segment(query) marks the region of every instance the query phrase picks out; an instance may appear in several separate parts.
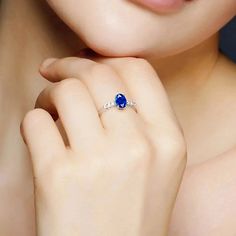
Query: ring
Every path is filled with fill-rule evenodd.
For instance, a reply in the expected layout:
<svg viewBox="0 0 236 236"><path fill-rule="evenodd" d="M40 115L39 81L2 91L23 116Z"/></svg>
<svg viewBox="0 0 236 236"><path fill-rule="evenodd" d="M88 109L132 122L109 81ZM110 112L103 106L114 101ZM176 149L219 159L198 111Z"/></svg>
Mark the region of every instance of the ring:
<svg viewBox="0 0 236 236"><path fill-rule="evenodd" d="M132 108L137 112L137 110L135 106L137 105L136 103L132 101L128 101L126 97L121 93L117 93L119 94L116 94L114 101L108 102L103 105L99 110L98 112L100 116L104 111L110 110L108 109L115 107L119 109L117 110L123 110L127 107L131 107Z"/></svg>

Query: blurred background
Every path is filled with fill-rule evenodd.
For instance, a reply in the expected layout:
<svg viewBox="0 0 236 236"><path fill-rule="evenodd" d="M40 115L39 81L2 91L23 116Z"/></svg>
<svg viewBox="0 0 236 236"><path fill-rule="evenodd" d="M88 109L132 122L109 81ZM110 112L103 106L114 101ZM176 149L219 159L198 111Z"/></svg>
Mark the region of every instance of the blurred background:
<svg viewBox="0 0 236 236"><path fill-rule="evenodd" d="M236 62L236 17L234 17L220 32L220 50L226 55Z"/></svg>

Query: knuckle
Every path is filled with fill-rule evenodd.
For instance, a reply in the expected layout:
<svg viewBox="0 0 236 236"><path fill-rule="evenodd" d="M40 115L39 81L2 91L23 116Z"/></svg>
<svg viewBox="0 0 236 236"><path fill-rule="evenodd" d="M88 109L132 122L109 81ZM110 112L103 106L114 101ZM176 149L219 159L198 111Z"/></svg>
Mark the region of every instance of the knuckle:
<svg viewBox="0 0 236 236"><path fill-rule="evenodd" d="M185 158L187 150L186 145L184 138L165 137L162 137L160 141L159 139L158 149L158 153L162 156L169 158L176 158L178 159Z"/></svg>

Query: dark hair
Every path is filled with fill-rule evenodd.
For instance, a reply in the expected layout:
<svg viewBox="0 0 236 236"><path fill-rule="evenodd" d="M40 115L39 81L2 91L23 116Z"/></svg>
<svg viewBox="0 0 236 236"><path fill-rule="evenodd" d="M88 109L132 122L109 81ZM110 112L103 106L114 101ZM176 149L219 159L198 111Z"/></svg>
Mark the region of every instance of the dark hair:
<svg viewBox="0 0 236 236"><path fill-rule="evenodd" d="M236 62L236 17L234 17L231 21L220 30L220 51L231 59Z"/></svg>

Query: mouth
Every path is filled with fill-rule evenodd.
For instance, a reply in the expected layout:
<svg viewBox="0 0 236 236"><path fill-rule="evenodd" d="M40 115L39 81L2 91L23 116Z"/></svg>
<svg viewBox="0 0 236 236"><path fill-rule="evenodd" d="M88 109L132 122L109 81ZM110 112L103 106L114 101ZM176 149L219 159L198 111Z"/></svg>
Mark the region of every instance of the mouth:
<svg viewBox="0 0 236 236"><path fill-rule="evenodd" d="M183 6L189 2L195 1L193 0L130 0L132 1L140 4L156 12L161 13L171 12L176 11L183 7Z"/></svg>

